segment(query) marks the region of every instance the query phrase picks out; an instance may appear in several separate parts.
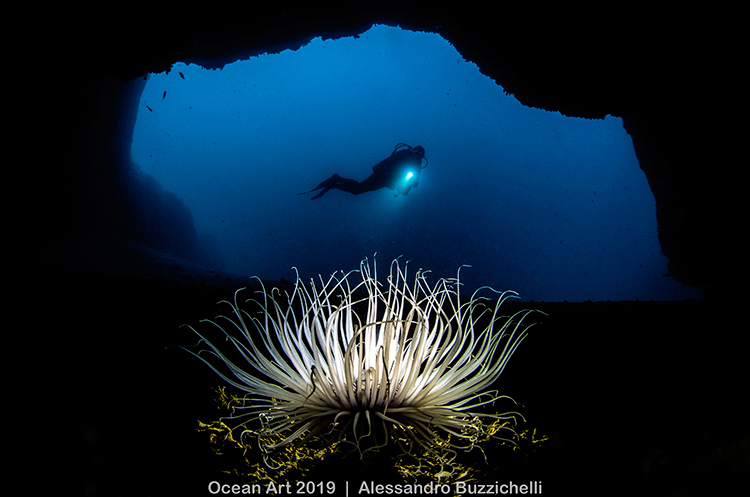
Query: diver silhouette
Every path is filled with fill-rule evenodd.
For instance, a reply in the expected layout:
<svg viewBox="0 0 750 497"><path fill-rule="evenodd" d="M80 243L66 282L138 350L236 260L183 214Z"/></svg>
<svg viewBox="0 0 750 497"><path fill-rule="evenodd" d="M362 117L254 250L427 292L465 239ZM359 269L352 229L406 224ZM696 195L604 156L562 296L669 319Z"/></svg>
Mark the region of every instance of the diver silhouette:
<svg viewBox="0 0 750 497"><path fill-rule="evenodd" d="M389 157L372 167L373 172L369 177L360 182L334 174L311 190L297 194L302 195L321 189L323 190L311 198L313 200L319 198L332 189L338 189L356 195L384 188L395 189L402 195L407 195L410 190L418 185L421 169L427 166L427 161L424 157L425 152L423 147L419 146L413 147L403 143L398 143Z"/></svg>

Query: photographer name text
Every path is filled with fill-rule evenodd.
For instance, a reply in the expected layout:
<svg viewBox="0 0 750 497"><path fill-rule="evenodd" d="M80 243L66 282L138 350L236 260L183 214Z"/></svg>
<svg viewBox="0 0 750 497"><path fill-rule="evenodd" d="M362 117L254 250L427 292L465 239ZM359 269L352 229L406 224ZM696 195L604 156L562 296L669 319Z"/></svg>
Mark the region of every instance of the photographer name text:
<svg viewBox="0 0 750 497"><path fill-rule="evenodd" d="M373 481L364 481L358 485L351 485L347 482L319 481L306 481L275 483L231 484L223 484L213 480L208 486L208 492L212 495L343 495L347 497L351 495L367 496L392 495L542 495L542 481L534 481L519 483L511 481L501 483L497 481L489 484L473 482L457 482L450 484L424 483L426 484L412 483L381 484Z"/></svg>

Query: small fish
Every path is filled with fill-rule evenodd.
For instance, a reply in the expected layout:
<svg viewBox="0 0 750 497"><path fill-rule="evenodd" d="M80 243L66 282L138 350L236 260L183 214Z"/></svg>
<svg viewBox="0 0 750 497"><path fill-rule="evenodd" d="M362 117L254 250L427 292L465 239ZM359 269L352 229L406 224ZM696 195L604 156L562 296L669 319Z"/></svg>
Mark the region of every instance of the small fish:
<svg viewBox="0 0 750 497"><path fill-rule="evenodd" d="M146 105L146 107L150 112L154 112L153 111L150 107Z"/></svg>
<svg viewBox="0 0 750 497"><path fill-rule="evenodd" d="M178 72L179 76L183 79L185 79L185 78L182 72Z"/></svg>
<svg viewBox="0 0 750 497"><path fill-rule="evenodd" d="M167 93L166 90L163 92L162 100L166 99L165 98Z"/></svg>

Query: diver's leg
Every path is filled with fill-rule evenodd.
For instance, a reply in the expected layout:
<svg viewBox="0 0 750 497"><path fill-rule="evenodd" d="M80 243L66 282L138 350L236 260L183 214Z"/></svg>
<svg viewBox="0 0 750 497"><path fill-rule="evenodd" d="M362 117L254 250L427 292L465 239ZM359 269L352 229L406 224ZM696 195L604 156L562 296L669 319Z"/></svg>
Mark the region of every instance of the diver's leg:
<svg viewBox="0 0 750 497"><path fill-rule="evenodd" d="M315 199L319 198L332 189L338 189L349 193L356 194L362 193L359 181L341 177L337 174L333 174L332 177L321 183L310 191L299 193L298 195L309 193L320 189L324 189L322 191L311 198L311 199Z"/></svg>
<svg viewBox="0 0 750 497"><path fill-rule="evenodd" d="M341 178L336 174L332 174L334 175L330 178L322 182L311 190L299 193L297 194L300 195L306 194L320 189L323 188L330 188L330 184L331 185L339 178Z"/></svg>
<svg viewBox="0 0 750 497"><path fill-rule="evenodd" d="M308 191L298 193L298 195L303 195L320 189L324 189L324 191L311 198L314 199L318 198L331 189L335 183L340 177L334 173L332 177L322 182L314 188Z"/></svg>
<svg viewBox="0 0 750 497"><path fill-rule="evenodd" d="M389 187L389 174L385 173L381 167L380 170L374 172L367 178L360 182L355 180L341 177L337 174L333 174L332 177L319 184L317 187L307 192L299 193L301 194L308 193L320 189L324 190L311 198L314 199L319 198L331 189L338 189L356 195L363 193L380 189L385 187Z"/></svg>
<svg viewBox="0 0 750 497"><path fill-rule="evenodd" d="M361 190L361 184L357 181L352 179L344 178L337 175L336 181L328 187L338 189L342 191L356 195L363 192Z"/></svg>

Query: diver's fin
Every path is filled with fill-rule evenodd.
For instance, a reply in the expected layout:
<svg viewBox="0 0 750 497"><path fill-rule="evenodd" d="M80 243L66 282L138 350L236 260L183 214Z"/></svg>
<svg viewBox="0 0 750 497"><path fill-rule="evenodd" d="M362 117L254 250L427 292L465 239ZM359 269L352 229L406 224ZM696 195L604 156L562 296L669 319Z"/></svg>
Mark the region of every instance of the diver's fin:
<svg viewBox="0 0 750 497"><path fill-rule="evenodd" d="M320 186L315 188L314 188L308 191L297 193L297 195L302 195L310 193L319 189L323 187Z"/></svg>
<svg viewBox="0 0 750 497"><path fill-rule="evenodd" d="M296 195L302 195L313 192L322 188L323 191L312 197L311 200L319 198L329 191L333 185L335 185L337 180L341 178L339 175L334 173L332 177L324 181L314 188L308 191L299 193Z"/></svg>
<svg viewBox="0 0 750 497"><path fill-rule="evenodd" d="M312 201L321 197L326 193L332 189L326 187L320 192L311 198Z"/></svg>
<svg viewBox="0 0 750 497"><path fill-rule="evenodd" d="M327 186L326 183L330 182L330 179L324 181L314 188L308 191L303 192L296 194L298 195L302 195L310 193L325 187Z"/></svg>

